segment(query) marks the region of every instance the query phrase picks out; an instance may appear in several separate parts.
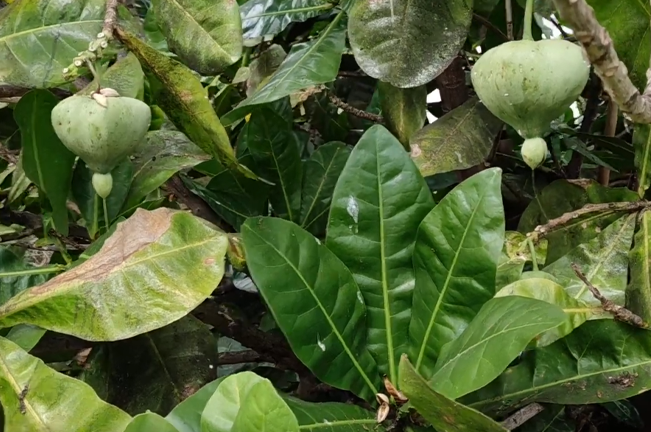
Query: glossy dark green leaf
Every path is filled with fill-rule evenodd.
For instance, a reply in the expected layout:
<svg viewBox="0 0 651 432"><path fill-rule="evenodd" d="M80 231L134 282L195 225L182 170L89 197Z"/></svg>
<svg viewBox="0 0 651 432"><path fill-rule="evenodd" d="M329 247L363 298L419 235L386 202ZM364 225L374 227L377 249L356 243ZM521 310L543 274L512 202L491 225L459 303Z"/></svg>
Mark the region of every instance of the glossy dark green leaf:
<svg viewBox="0 0 651 432"><path fill-rule="evenodd" d="M147 66L162 84L156 97L157 102L177 128L206 153L214 157L228 167L238 167L248 173L246 169L238 165L227 133L213 109L199 80L187 67L175 60L157 51L140 40L134 35L123 31L119 31L120 40L139 58L140 62Z"/></svg>
<svg viewBox="0 0 651 432"><path fill-rule="evenodd" d="M84 219L91 238L94 238L99 229L105 226L105 220L103 208L102 198L98 196L92 185L92 179L93 173L82 160L78 160L73 174L71 194L74 201L77 205ZM127 158L110 172L113 178L113 186L110 195L106 198L109 222L110 223L118 216L129 192L133 176L133 164L128 158Z"/></svg>
<svg viewBox="0 0 651 432"><path fill-rule="evenodd" d="M21 97L14 110L14 117L21 130L23 152L22 157L22 166L29 179L36 184L46 196L52 206L54 223L57 230L64 236L68 234L68 213L66 202L70 186L75 155L65 147L56 134L50 120L51 112L59 101L53 94L46 90L34 90Z"/></svg>
<svg viewBox="0 0 651 432"><path fill-rule="evenodd" d="M350 148L343 143L337 142L332 142L320 146L303 165L302 199L300 221L301 226L316 236L324 234L327 223L328 213L337 181L346 164L351 152Z"/></svg>
<svg viewBox="0 0 651 432"><path fill-rule="evenodd" d="M253 279L270 309L278 325L285 335L298 358L311 369L320 380L341 389L348 389L368 400L373 400L379 388L380 375L375 362L366 346L366 309L362 295L352 275L341 261L314 237L294 223L277 218L250 218L242 227L242 235L249 269Z"/></svg>
<svg viewBox="0 0 651 432"><path fill-rule="evenodd" d="M259 88L253 95L242 102L234 109L222 117L223 124L228 126L243 118L253 110L254 106L278 100L297 92L313 86L330 82L336 78L340 66L342 54L345 48L345 26L342 22L343 12L340 12L328 27L321 33L317 39L293 45L288 55L282 64L265 85Z"/></svg>
<svg viewBox="0 0 651 432"><path fill-rule="evenodd" d="M633 239L636 215L629 215L622 217L610 225L589 242L579 245L550 265L545 267L544 271L553 275L571 296L589 305L599 306L600 302L590 292L587 286L581 281L572 268L572 264L576 264L589 281L608 299L619 305L624 305L627 282L628 255Z"/></svg>
<svg viewBox="0 0 651 432"><path fill-rule="evenodd" d="M174 407L208 383L216 379L217 349L216 340L206 325L190 315L160 329L126 340L107 345L109 372L106 379L107 395L104 399L132 415L149 410L161 415L167 415ZM125 375L131 378L124 381Z"/></svg>
<svg viewBox="0 0 651 432"><path fill-rule="evenodd" d="M150 193L154 191L163 184L177 172L190 168L210 159L211 157L199 148L182 133L177 131L161 130L149 132L146 137L146 141L132 157L133 169L133 179L123 210L134 207Z"/></svg>
<svg viewBox="0 0 651 432"><path fill-rule="evenodd" d="M386 430L382 425L378 425L374 412L369 411L355 405L340 403L312 403L303 401L293 397L285 396L285 401L296 417L301 430L311 431L336 432L367 432L371 430L379 432L383 432Z"/></svg>
<svg viewBox="0 0 651 432"><path fill-rule="evenodd" d="M460 336L444 346L437 361L434 374L429 381L437 391L452 399L456 399L482 387L498 377L537 335L560 326L566 321L566 316L562 309L555 305L543 301L516 296L509 296L493 299L485 303L474 319Z"/></svg>
<svg viewBox="0 0 651 432"><path fill-rule="evenodd" d="M412 88L406 89L397 88L386 82L378 81L378 89L382 115L389 130L395 135L405 148L409 149L409 144L411 136L423 127L427 118L427 90L424 85Z"/></svg>
<svg viewBox="0 0 651 432"><path fill-rule="evenodd" d="M412 406L437 430L449 432L503 432L507 431L502 426L483 414L450 399L434 390L416 370L404 355L400 362L400 388L409 399Z"/></svg>
<svg viewBox="0 0 651 432"><path fill-rule="evenodd" d="M651 42L647 36L651 30L651 25L648 18L651 14L651 8L647 2L634 0L622 0L618 3L607 0L587 0L588 4L594 9L596 17L600 24L605 27L617 48L617 53L620 60L624 62L634 83L640 90L646 86L646 71L648 67L648 59L651 54Z"/></svg>
<svg viewBox="0 0 651 432"><path fill-rule="evenodd" d="M155 12L157 22L168 43L169 49L176 54L186 65L204 75L215 75L238 60L242 53L242 31L239 7L237 1L227 0L153 0L152 5Z"/></svg>
<svg viewBox="0 0 651 432"><path fill-rule="evenodd" d="M413 260L416 276L416 281L409 332L410 354L417 371L429 379L432 375L436 361L446 343L459 337L481 308L494 295L497 263L504 239L504 213L501 198L501 169L493 167L469 178L445 196L425 218L419 226Z"/></svg>
<svg viewBox="0 0 651 432"><path fill-rule="evenodd" d="M538 225L546 224L550 220L563 214L580 208L587 204L593 204L611 202L634 201L638 199L637 193L624 188L607 188L591 180L583 179L579 180L556 180L543 189L536 191L536 195L521 217L518 227L518 231L525 233L533 231ZM621 217L625 213L617 212L602 212L577 218L566 224L560 229L545 236L548 241L547 266L579 245L587 242L594 238L610 224Z"/></svg>
<svg viewBox="0 0 651 432"><path fill-rule="evenodd" d="M630 281L626 289L626 307L647 322L651 322L651 212L645 211L639 216L639 227L634 239L634 244L629 253L630 277Z"/></svg>
<svg viewBox="0 0 651 432"><path fill-rule="evenodd" d="M0 306L19 293L31 287L43 283L57 273L63 270L58 267L49 266L42 268L38 268L26 263L22 257L16 254L8 248L0 247Z"/></svg>
<svg viewBox="0 0 651 432"><path fill-rule="evenodd" d="M506 286L496 293L495 297L518 296L541 300L559 307L566 313L565 321L562 325L537 336L530 346L542 347L548 345L565 336L589 319L604 318L612 318L611 314L605 314L601 307L587 305L569 295L564 288L553 280L536 277L528 277Z"/></svg>
<svg viewBox="0 0 651 432"><path fill-rule="evenodd" d="M642 197L651 184L651 127L648 125L636 124L634 128L633 139L633 143L635 154L634 162L637 171L638 185L638 195Z"/></svg>
<svg viewBox="0 0 651 432"><path fill-rule="evenodd" d="M207 298L221 280L224 270L224 259L228 244L227 235L206 225L203 221L185 212L162 208L154 211L139 210L127 220L121 223L99 252L81 264L43 284L22 292L0 307L0 327L9 327L22 323L34 324L46 329L79 337L86 340L105 341L120 340L160 328L183 317Z"/></svg>
<svg viewBox="0 0 651 432"><path fill-rule="evenodd" d="M644 426L644 423L636 407L628 400L621 400L601 404L614 417L621 423L631 426L638 430L643 430Z"/></svg>
<svg viewBox="0 0 651 432"><path fill-rule="evenodd" d="M157 414L152 412L148 412L136 415L123 432L179 432L176 428L165 419Z"/></svg>
<svg viewBox="0 0 651 432"><path fill-rule="evenodd" d="M410 142L412 158L420 170L423 176L430 176L435 174L469 168L483 162L490 153L495 137L502 127L503 123L491 114L477 98L471 98L467 102L446 114L433 123L426 126L411 136Z"/></svg>
<svg viewBox="0 0 651 432"><path fill-rule="evenodd" d="M533 402L580 405L584 404L601 403L628 398L651 388L651 340L647 331L613 320L597 320L586 322L566 337L549 346L524 353L517 365L510 368L486 387L462 399L463 403L492 415L501 415Z"/></svg>
<svg viewBox="0 0 651 432"><path fill-rule="evenodd" d="M299 432L299 427L296 418L285 402L278 394L269 380L263 378L252 372L243 372L224 379L206 405L202 418L202 432L256 432L260 431L273 432Z"/></svg>
<svg viewBox="0 0 651 432"><path fill-rule="evenodd" d="M297 144L296 137L291 128L280 115L268 108L263 108L255 111L242 131L238 142L246 145L257 165L261 176L275 185L271 187L269 198L275 214L281 217L299 223L301 208L301 186L303 175L301 156L301 150Z"/></svg>
<svg viewBox="0 0 651 432"><path fill-rule="evenodd" d="M223 380L223 378L220 378L207 384L198 391L180 403L166 416L166 420L174 426L180 432L201 432L201 417L206 405L216 390Z"/></svg>
<svg viewBox="0 0 651 432"><path fill-rule="evenodd" d="M393 382L397 382L397 364L407 345L414 279L412 256L418 225L433 206L432 196L424 180L400 143L385 127L377 125L367 130L354 148L337 182L332 200L327 233L327 245L351 271L364 297L368 310L369 348L380 368L380 372L388 374Z"/></svg>
<svg viewBox="0 0 651 432"><path fill-rule="evenodd" d="M117 408L102 401L88 385L76 379L54 371L39 359L28 354L12 342L0 337L0 401L4 410L5 431L54 432L109 432L122 431L130 421L131 417Z"/></svg>
<svg viewBox="0 0 651 432"><path fill-rule="evenodd" d="M244 39L258 39L267 36L272 36L280 33L292 22L303 22L310 18L315 17L333 8L335 4L322 0L249 0L240 7L242 18L242 27Z"/></svg>
<svg viewBox="0 0 651 432"><path fill-rule="evenodd" d="M350 41L356 61L368 75L402 88L413 87L425 84L435 78L451 63L466 39L472 16L472 3L465 0L449 0L432 4L425 0L411 1L403 0L359 0L354 3L350 11L348 28Z"/></svg>
<svg viewBox="0 0 651 432"><path fill-rule="evenodd" d="M101 87L115 89L122 97L138 98L142 99L142 95L144 91L144 74L139 61L133 53L129 53L126 57L120 59L101 75ZM98 89L97 80L95 79L77 94L85 94L89 95Z"/></svg>
<svg viewBox="0 0 651 432"><path fill-rule="evenodd" d="M145 35L145 39L148 44L159 51L164 52L169 52L167 41L161 30L153 7L148 8L143 24L143 30Z"/></svg>
<svg viewBox="0 0 651 432"><path fill-rule="evenodd" d="M307 100L304 105L310 118L310 125L316 129L322 136L325 141L342 141L346 139L351 128L347 113L341 110L332 104L327 94L321 93Z"/></svg>
<svg viewBox="0 0 651 432"><path fill-rule="evenodd" d="M87 49L89 44L102 29L105 4L104 0L61 0L57 2L56 7L52 7L49 0L32 0L30 1L15 1L0 11L0 76L0 83L26 87L48 88L64 83L63 69L70 65L79 52Z"/></svg>

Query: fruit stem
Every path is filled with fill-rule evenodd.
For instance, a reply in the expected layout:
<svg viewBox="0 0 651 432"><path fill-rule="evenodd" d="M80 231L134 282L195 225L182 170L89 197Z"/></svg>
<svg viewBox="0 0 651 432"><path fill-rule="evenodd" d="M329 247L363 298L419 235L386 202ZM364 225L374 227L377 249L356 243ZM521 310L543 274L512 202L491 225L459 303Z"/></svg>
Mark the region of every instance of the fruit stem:
<svg viewBox="0 0 651 432"><path fill-rule="evenodd" d="M91 60L87 60L87 66L91 72L94 78L97 82L97 90L98 92L101 88L100 81L100 74L95 68L92 61Z"/></svg>
<svg viewBox="0 0 651 432"><path fill-rule="evenodd" d="M526 4L524 18L524 23L523 40L533 40L532 31L533 7L533 0L526 0Z"/></svg>
<svg viewBox="0 0 651 432"><path fill-rule="evenodd" d="M103 202L103 208L105 224L106 232L108 232L110 227L110 223L108 215L107 201L106 198L102 198Z"/></svg>

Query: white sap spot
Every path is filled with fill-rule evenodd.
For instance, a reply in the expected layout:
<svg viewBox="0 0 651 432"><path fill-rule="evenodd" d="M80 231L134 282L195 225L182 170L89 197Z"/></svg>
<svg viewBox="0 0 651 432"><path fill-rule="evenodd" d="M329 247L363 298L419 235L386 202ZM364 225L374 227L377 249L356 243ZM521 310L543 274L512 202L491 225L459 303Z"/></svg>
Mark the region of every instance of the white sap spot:
<svg viewBox="0 0 651 432"><path fill-rule="evenodd" d="M214 365L210 364L209 367L209 369L212 369L210 370L214 369Z"/></svg>
<svg viewBox="0 0 651 432"><path fill-rule="evenodd" d="M324 343L318 338L317 339L317 344L322 351L324 352L326 351L326 347Z"/></svg>
<svg viewBox="0 0 651 432"><path fill-rule="evenodd" d="M463 160L461 154L459 152L455 152L455 154L457 157L457 159L459 163L463 163Z"/></svg>
<svg viewBox="0 0 651 432"><path fill-rule="evenodd" d="M507 93L505 93L504 96L507 97L510 95Z"/></svg>
<svg viewBox="0 0 651 432"><path fill-rule="evenodd" d="M361 291L357 291L357 295L358 301L362 304L364 304L364 301Z"/></svg>
<svg viewBox="0 0 651 432"><path fill-rule="evenodd" d="M329 420L325 419L323 419L323 424L325 424L330 425L331 423Z"/></svg>
<svg viewBox="0 0 651 432"><path fill-rule="evenodd" d="M347 206L347 210L348 214L352 217L355 224L358 224L359 210L358 204L356 200L353 196L349 196Z"/></svg>
<svg viewBox="0 0 651 432"><path fill-rule="evenodd" d="M317 244L321 245L321 242L318 238L314 237L315 240Z"/></svg>

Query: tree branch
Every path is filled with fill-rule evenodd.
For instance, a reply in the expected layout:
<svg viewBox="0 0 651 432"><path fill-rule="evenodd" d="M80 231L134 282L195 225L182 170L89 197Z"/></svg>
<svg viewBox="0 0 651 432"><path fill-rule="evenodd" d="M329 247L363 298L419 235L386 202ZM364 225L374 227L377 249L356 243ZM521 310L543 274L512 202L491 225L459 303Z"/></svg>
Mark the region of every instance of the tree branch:
<svg viewBox="0 0 651 432"><path fill-rule="evenodd" d="M102 32L105 36L107 40L111 40L113 37L113 33L115 28L117 24L117 9L119 0L106 0L106 8L103 27Z"/></svg>
<svg viewBox="0 0 651 432"><path fill-rule="evenodd" d="M335 95L329 92L328 96L330 100L334 105L351 114L364 119L372 121L376 123L383 123L383 117L379 115L367 112L354 107L346 103L339 98Z"/></svg>
<svg viewBox="0 0 651 432"><path fill-rule="evenodd" d="M585 0L553 0L561 16L572 27L577 38L584 48L590 61L594 65L596 73L601 79L607 92L620 108L621 111L629 116L633 122L647 124L651 123L651 70L647 70L647 87L642 95L629 78L626 66L619 59L612 40L608 33L597 21L593 8L588 5Z"/></svg>

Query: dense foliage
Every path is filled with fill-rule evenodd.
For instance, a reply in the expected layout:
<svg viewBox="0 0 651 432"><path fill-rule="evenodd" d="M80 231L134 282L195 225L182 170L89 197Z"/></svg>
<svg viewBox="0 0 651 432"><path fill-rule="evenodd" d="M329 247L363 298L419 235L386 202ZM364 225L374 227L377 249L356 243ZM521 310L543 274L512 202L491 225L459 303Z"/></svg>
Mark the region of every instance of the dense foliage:
<svg viewBox="0 0 651 432"><path fill-rule="evenodd" d="M472 72L478 59L520 38L529 51L536 40L563 39L562 48L577 55L580 48L571 30L558 21L552 0L529 0L240 0L5 0L0 2L0 423L6 432L105 432L492 431L640 430L643 420L636 408L651 387L651 226L647 188L651 185L651 129L622 115L597 76L579 57L546 52L529 64L514 50ZM610 35L636 86L643 89L651 45L648 3L630 0L587 0ZM536 138L536 153L521 152L524 140ZM511 71L496 65L513 60Z"/></svg>

